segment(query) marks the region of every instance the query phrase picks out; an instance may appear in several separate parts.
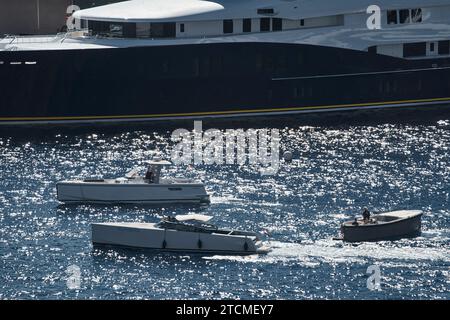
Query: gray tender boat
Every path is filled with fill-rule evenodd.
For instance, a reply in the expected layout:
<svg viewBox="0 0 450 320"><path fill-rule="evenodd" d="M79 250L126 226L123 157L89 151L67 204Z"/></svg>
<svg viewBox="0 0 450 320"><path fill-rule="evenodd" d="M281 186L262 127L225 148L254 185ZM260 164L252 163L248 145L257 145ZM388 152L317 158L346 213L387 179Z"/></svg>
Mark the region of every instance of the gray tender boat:
<svg viewBox="0 0 450 320"><path fill-rule="evenodd" d="M189 215L181 215L174 217L167 217L158 223L92 223L92 241L94 245L102 245L127 247L170 251L244 255L269 253L270 249L262 240L258 233L246 231L221 229L214 225L209 223L212 217L203 215L193 214Z"/></svg>
<svg viewBox="0 0 450 320"><path fill-rule="evenodd" d="M359 220L344 222L341 226L341 240L349 242L375 241L392 240L403 238L418 236L421 232L421 218L423 214L422 211L414 210L404 210L384 213L375 215L369 220L357 219Z"/></svg>

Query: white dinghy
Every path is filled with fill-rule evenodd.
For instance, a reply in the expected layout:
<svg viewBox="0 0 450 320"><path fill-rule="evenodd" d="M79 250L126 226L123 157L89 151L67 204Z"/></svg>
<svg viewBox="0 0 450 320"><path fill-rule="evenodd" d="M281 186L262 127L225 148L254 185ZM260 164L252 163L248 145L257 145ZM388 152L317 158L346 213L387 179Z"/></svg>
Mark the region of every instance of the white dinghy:
<svg viewBox="0 0 450 320"><path fill-rule="evenodd" d="M94 245L105 245L152 249L167 251L192 252L222 254L235 254L239 255L260 254L268 253L270 249L264 245L259 234L254 232L221 229L214 225L209 223L212 217L201 215L181 215L174 217L169 217L165 218L158 223L96 223L92 224L92 241Z"/></svg>
<svg viewBox="0 0 450 320"><path fill-rule="evenodd" d="M133 170L124 177L115 179L92 179L69 181L64 181L57 183L57 199L62 202L67 203L89 203L112 204L151 204L174 203L209 203L209 197L202 182L176 178L166 179L161 178L161 170L163 166L171 165L171 162L158 159L154 159L148 163L148 169L144 177L138 175L139 169Z"/></svg>

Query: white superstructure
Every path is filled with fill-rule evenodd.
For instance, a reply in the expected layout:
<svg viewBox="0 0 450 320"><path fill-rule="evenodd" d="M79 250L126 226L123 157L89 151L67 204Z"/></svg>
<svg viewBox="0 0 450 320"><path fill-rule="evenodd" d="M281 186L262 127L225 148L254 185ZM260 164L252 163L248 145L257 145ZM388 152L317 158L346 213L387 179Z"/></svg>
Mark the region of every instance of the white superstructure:
<svg viewBox="0 0 450 320"><path fill-rule="evenodd" d="M374 1L284 0L226 0L214 1L192 0L133 0L74 12L74 17L83 21L83 28L90 28L97 23L107 22L111 32L101 32L95 35L79 32L64 34L54 37L9 37L0 41L0 50L49 50L111 48L118 48L138 46L198 44L211 43L252 42L306 44L344 48L366 51L375 46L378 53L402 57L404 43L427 42L427 56L432 57L437 54L438 42L444 39L450 39L450 0L419 0L378 1L376 5L381 9L380 30L368 30L367 21L373 13L367 11ZM127 24L135 24L136 35L132 37L120 36L121 28Z"/></svg>

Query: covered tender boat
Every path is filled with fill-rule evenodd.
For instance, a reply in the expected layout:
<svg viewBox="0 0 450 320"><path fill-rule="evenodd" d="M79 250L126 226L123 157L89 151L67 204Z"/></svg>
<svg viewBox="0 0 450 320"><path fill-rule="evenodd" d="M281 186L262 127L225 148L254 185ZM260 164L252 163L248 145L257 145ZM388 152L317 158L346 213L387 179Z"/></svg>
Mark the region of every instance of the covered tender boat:
<svg viewBox="0 0 450 320"><path fill-rule="evenodd" d="M261 237L258 233L245 231L221 229L214 225L209 223L212 217L203 215L180 215L175 217L166 217L158 223L96 223L92 224L92 241L94 245L107 245L170 251L193 252L223 254L237 254L242 255L266 253L271 250L263 244Z"/></svg>
<svg viewBox="0 0 450 320"><path fill-rule="evenodd" d="M69 181L64 181L57 183L57 197L59 201L67 203L125 203L144 204L177 203L209 203L209 197L202 182L195 181L184 179L160 179L161 167L172 164L168 161L158 159L148 162L148 169L145 176L138 176L139 169L133 170L124 177L115 179L92 179Z"/></svg>
<svg viewBox="0 0 450 320"><path fill-rule="evenodd" d="M369 220L357 219L343 223L341 227L342 240L350 242L372 241L391 240L406 237L411 237L419 235L421 231L421 218L423 214L422 211L415 210L405 211L397 211L378 214Z"/></svg>

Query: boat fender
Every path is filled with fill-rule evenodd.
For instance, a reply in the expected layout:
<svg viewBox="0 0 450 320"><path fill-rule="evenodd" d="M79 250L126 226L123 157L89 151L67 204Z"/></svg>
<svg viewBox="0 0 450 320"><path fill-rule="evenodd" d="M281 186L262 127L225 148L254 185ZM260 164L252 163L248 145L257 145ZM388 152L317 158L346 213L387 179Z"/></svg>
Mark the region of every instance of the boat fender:
<svg viewBox="0 0 450 320"><path fill-rule="evenodd" d="M201 240L199 238L197 245L199 249L203 249L202 248L203 245Z"/></svg>
<svg viewBox="0 0 450 320"><path fill-rule="evenodd" d="M162 248L165 249L167 247L167 243L166 240L163 240L162 244Z"/></svg>

